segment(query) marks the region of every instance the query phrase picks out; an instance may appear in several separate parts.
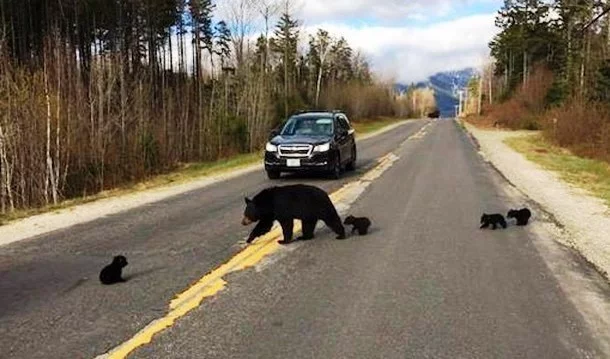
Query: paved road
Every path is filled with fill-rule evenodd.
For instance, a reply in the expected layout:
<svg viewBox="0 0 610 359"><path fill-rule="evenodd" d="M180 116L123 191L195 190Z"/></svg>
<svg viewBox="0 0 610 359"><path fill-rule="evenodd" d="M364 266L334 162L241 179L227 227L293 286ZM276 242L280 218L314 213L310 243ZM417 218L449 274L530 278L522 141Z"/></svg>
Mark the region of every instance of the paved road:
<svg viewBox="0 0 610 359"><path fill-rule="evenodd" d="M242 248L238 244L250 231L240 225L244 195L253 195L270 184L264 172L260 171L174 197L164 201L35 238L0 247L0 358L70 358L91 357L105 352L123 341L166 311L168 302L191 283L224 262ZM374 165L377 159L396 148L404 139L424 126L428 121L412 121L392 131L359 142L358 172L347 174L339 181L316 178L290 177L274 183L312 183L330 192L337 189ZM100 286L97 277L99 271L113 255L124 252L130 263L125 272L130 283L110 288Z"/></svg>
<svg viewBox="0 0 610 359"><path fill-rule="evenodd" d="M349 212L369 215L375 224L370 235L337 242L327 230L320 227L317 240L292 244L265 265L229 275L227 287L132 354L136 358L605 358L608 333L593 327L581 313L595 311L591 308L577 308L566 292L562 277L553 273L537 243L542 240L528 228L513 228L497 232L477 230L481 211L506 211L510 204L521 201L505 190L505 182L479 156L453 121L432 121L425 134L403 144L403 140L428 123L420 120L360 144L361 172L390 150L401 158L368 188ZM236 243L248 233L237 225L243 208L243 195L252 194L269 184L262 172L182 195L150 206L0 248L0 353L1 358L88 358L108 351L163 314L174 295L240 250ZM125 252L131 261L128 283L110 288L101 287L96 280L97 271L111 254ZM359 175L353 174L341 181L296 177L281 182L312 182L330 192ZM596 295L610 301L608 285L581 263L578 270L601 290ZM577 260L567 253L563 258Z"/></svg>

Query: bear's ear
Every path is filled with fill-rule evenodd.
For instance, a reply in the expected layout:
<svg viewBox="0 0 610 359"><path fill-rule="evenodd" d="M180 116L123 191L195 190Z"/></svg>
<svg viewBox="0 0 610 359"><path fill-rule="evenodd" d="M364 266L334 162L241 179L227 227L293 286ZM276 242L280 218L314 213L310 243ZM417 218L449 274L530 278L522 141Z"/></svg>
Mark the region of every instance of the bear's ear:
<svg viewBox="0 0 610 359"><path fill-rule="evenodd" d="M248 204L249 204L253 201L247 197L243 198L245 199L245 203Z"/></svg>

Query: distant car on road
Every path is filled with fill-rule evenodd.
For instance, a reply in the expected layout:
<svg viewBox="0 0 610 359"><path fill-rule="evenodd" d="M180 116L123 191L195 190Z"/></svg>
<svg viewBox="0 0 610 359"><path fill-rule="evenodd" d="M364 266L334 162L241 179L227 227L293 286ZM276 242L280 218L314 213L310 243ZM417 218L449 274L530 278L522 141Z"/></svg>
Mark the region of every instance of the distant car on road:
<svg viewBox="0 0 610 359"><path fill-rule="evenodd" d="M338 179L343 169L354 170L356 165L357 151L354 131L345 113L338 111L302 111L292 115L284 124L271 132L270 139L266 145L264 162L266 171L270 179L279 179L283 172L324 172L330 174L333 178Z"/></svg>
<svg viewBox="0 0 610 359"><path fill-rule="evenodd" d="M429 118L433 119L440 118L440 111L437 109L436 109L429 113L428 114L428 118Z"/></svg>

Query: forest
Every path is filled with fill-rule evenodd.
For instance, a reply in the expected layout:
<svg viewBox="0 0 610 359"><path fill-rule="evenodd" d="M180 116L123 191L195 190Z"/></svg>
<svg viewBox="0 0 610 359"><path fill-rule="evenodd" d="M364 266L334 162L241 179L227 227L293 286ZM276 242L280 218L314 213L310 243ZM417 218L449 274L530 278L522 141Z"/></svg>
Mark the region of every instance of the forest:
<svg viewBox="0 0 610 359"><path fill-rule="evenodd" d="M470 113L482 113L486 119L496 125L515 129L542 130L546 138L555 144L568 149L581 156L604 160L610 164L610 0L505 0L504 5L495 18L500 31L490 44L491 60L479 77L472 79L468 91L471 95L468 105Z"/></svg>
<svg viewBox="0 0 610 359"><path fill-rule="evenodd" d="M311 35L306 33L289 0L227 0L217 4L210 0L0 0L0 213L56 204L65 199L86 196L172 170L185 163L211 161L260 150L270 129L295 110L313 108L343 109L353 121L396 115L401 109L389 83L376 79L365 56L350 47L346 40L321 29Z"/></svg>

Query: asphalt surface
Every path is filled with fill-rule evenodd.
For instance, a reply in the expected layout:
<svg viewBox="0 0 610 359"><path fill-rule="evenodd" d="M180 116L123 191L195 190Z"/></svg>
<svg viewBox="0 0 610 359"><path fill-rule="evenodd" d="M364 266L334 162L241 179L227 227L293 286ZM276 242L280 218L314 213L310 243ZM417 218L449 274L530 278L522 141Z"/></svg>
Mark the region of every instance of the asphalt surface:
<svg viewBox="0 0 610 359"><path fill-rule="evenodd" d="M603 348L608 336L592 329L565 293L533 242L541 241L527 228L512 226L502 231L478 230L478 219L483 211L504 211L522 199L512 197L502 188L507 184L476 152L467 138L451 120L432 123L424 137L409 142L394 152L401 157L382 177L376 180L350 210L353 214L370 216L374 224L370 235L337 242L328 230L322 229L317 240L297 244L266 264L229 276L227 288L179 321L170 329L157 336L151 344L136 350L134 358L554 358L608 358ZM607 302L610 298L609 285L598 276L589 273L589 281L597 281ZM565 249L564 260L578 260Z"/></svg>
<svg viewBox="0 0 610 359"><path fill-rule="evenodd" d="M290 176L277 181L269 181L263 171L253 173L139 208L66 229L0 247L0 358L88 358L104 353L127 339L150 322L166 312L168 303L172 298L202 276L227 260L241 249L240 243L252 228L240 226L244 206L243 197L253 195L271 184L311 183L331 192L357 177L375 164L377 159L396 148L406 138L424 126L428 121L412 121L389 132L358 142L358 168L356 172L346 173L338 182L319 176ZM99 271L115 254L125 254L130 264L124 272L127 283L109 287L101 286L97 278Z"/></svg>
<svg viewBox="0 0 610 359"><path fill-rule="evenodd" d="M478 230L478 220L482 212L504 212L519 200L505 190L506 182L479 157L467 137L453 121L432 121L425 134L403 143L407 137L419 131L428 121L415 121L390 132L359 143L359 170L339 181L293 177L272 183L312 183L332 192L373 166L376 159L391 151L400 157L382 176L374 181L348 212L371 217L373 225L370 235L339 241L320 224L314 241L292 243L257 267L229 275L227 287L131 354L132 358L606 358L607 335L590 326L545 261L536 242L541 241L530 229L512 226L502 231ZM239 226L245 195L252 195L271 183L261 171L148 206L0 248L0 358L88 358L105 353L166 312L169 300L240 250L238 243L252 229ZM116 253L125 253L130 263L126 270L127 283L103 288L97 281L98 270ZM607 283L591 273L588 278L601 288L606 301L610 299Z"/></svg>

